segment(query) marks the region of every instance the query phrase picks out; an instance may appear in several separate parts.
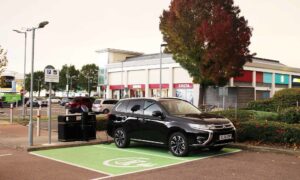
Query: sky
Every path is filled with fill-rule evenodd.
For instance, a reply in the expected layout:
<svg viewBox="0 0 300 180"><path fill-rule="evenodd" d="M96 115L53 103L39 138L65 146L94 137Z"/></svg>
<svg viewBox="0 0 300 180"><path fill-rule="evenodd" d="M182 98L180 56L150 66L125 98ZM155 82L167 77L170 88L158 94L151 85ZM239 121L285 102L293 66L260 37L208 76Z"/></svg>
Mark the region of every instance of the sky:
<svg viewBox="0 0 300 180"><path fill-rule="evenodd" d="M162 40L162 36L159 30L159 17L164 9L167 9L172 0L68 0L28 0L24 1L16 0L1 0L0 7L0 45L8 51L8 57L9 63L6 69L23 73L24 53L24 35L12 31L13 29L24 30L28 28L37 26L41 21L49 21L49 23L45 28L36 30L35 49L35 57L34 70L43 70L45 66L52 65L58 69L65 64L70 64L74 65L78 68L85 64L92 63L97 63L97 55L96 50L107 48L111 48L127 50L146 53L158 53ZM235 0L235 5L239 6L241 10L241 14L248 20L249 24L253 29L250 48L251 52L257 54L257 57L279 60L286 65L300 68L298 52L300 48L299 44L300 40L300 0ZM32 38L31 32L28 34L27 55L27 73L30 69Z"/></svg>

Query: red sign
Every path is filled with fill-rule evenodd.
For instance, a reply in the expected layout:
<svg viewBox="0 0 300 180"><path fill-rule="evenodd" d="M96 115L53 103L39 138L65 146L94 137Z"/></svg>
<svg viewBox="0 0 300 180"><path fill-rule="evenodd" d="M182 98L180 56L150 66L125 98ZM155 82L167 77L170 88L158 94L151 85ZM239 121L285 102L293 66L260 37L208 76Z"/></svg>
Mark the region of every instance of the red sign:
<svg viewBox="0 0 300 180"><path fill-rule="evenodd" d="M145 84L136 84L132 85L128 85L128 88L131 89L145 89Z"/></svg>
<svg viewBox="0 0 300 180"><path fill-rule="evenodd" d="M110 85L110 90L119 90L124 89L124 85Z"/></svg>
<svg viewBox="0 0 300 180"><path fill-rule="evenodd" d="M152 89L159 89L160 88L160 84L149 84L149 88ZM169 88L169 84L162 84L162 88L166 89Z"/></svg>
<svg viewBox="0 0 300 180"><path fill-rule="evenodd" d="M172 86L176 89L192 89L193 88L193 84L191 83L179 83L175 84Z"/></svg>

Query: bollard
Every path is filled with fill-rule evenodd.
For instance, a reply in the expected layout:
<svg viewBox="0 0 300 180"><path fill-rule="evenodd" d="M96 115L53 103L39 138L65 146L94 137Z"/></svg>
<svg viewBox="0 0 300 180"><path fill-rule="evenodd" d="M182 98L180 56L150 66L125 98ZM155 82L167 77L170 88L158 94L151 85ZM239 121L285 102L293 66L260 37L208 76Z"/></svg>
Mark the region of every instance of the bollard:
<svg viewBox="0 0 300 180"><path fill-rule="evenodd" d="M12 125L13 121L13 104L10 104L10 122Z"/></svg>
<svg viewBox="0 0 300 180"><path fill-rule="evenodd" d="M69 111L70 110L66 109L65 114L68 115L69 115ZM66 117L66 121L69 121L69 119L70 118Z"/></svg>
<svg viewBox="0 0 300 180"><path fill-rule="evenodd" d="M297 103L297 107L299 107L299 102L297 100L296 105Z"/></svg>
<svg viewBox="0 0 300 180"><path fill-rule="evenodd" d="M41 105L37 110L37 136L40 136L40 125L41 111Z"/></svg>

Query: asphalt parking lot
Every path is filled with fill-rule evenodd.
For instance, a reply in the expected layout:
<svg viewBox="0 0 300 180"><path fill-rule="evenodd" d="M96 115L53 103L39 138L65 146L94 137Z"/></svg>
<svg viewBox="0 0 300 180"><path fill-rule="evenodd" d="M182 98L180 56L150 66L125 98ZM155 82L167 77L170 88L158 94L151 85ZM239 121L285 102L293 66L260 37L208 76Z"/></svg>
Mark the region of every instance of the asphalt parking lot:
<svg viewBox="0 0 300 180"><path fill-rule="evenodd" d="M300 158L295 156L290 155L261 152L242 151L233 153L205 156L207 158L199 158L193 159L196 156L201 157L206 152L199 151L192 155L191 161L181 162L153 168L147 167L150 164L144 163L145 169L140 169L139 172L132 171L117 173L111 173L104 172L83 166L84 162L90 166L103 167L103 163L100 159L107 158L109 153L111 158L115 155L119 157L123 154L127 157L139 156L140 158L146 154L150 156L154 155L158 161L162 161L167 157L173 157L168 155L167 150L153 147L147 150L132 146L124 151L134 151L135 154L131 154L120 152L124 150L114 150L113 145L105 145L112 149L105 153L101 147L102 145L95 146L86 146L81 150L75 149L70 152L68 149L58 149L49 151L45 154L51 155L53 159L46 158L27 153L27 152L0 147L0 179L25 179L93 179L295 179L299 179L300 173ZM139 161L120 161L116 165L124 164L128 166L144 161ZM87 155L95 158L92 163L88 157L86 160ZM75 161L82 158L83 164L79 164ZM73 162L66 163L64 159L68 159ZM41 152L37 151L32 153L38 154ZM123 168L114 168L118 171ZM60 160L54 158L58 158L56 157L64 158ZM63 151L69 151L64 155ZM95 150L92 151L88 150L91 148ZM166 156L166 157L160 157L157 155ZM174 161L178 162L175 156Z"/></svg>

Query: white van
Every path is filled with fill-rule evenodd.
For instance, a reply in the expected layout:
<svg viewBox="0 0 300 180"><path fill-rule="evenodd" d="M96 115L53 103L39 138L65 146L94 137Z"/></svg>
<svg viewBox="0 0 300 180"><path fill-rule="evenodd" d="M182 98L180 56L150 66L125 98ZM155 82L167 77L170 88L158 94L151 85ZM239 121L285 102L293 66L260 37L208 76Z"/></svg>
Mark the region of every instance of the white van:
<svg viewBox="0 0 300 180"><path fill-rule="evenodd" d="M96 99L93 104L92 106L92 110L93 112L106 114L110 112L111 112L111 111L114 106L118 101L119 100L109 99Z"/></svg>

